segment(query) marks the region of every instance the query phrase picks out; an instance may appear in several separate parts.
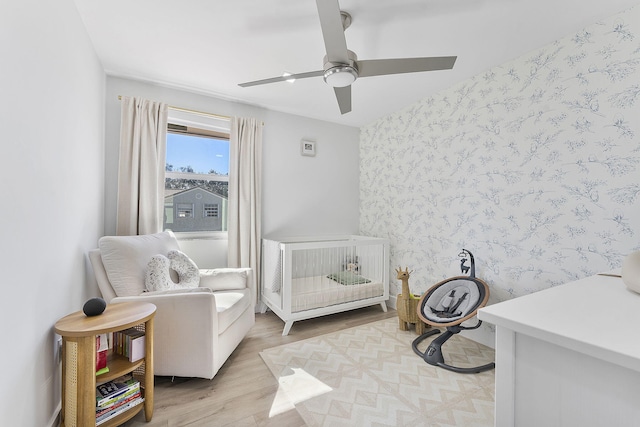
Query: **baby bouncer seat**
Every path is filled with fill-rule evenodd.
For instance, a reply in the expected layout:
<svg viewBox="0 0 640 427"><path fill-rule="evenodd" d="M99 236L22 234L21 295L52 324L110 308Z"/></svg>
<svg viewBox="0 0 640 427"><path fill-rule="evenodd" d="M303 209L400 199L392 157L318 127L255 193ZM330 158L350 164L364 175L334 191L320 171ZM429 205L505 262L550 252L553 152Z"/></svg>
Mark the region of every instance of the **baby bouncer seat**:
<svg viewBox="0 0 640 427"><path fill-rule="evenodd" d="M465 368L453 366L444 362L442 347L449 338L463 330L471 330L479 328L483 322L478 320L477 324L470 327L462 326L462 323L476 315L477 310L485 306L489 297L489 286L483 281L475 277L475 266L473 254L463 248L461 255L461 267L462 273L469 272L469 276L457 276L446 279L434 285L422 295L418 304L418 315L422 321L429 325L436 327L447 328L444 333L432 341L424 352L419 351L418 345L428 337L441 333L438 329L433 329L421 335L412 342L413 351L429 364L460 373L477 373L493 369L496 364L492 362L481 366ZM465 265L467 254L470 259L470 267Z"/></svg>

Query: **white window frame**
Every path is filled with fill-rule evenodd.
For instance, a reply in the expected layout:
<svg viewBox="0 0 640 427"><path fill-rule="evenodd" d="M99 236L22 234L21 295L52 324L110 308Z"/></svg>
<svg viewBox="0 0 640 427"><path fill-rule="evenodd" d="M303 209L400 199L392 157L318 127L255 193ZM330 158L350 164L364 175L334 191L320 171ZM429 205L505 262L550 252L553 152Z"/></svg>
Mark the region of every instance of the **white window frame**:
<svg viewBox="0 0 640 427"><path fill-rule="evenodd" d="M178 219L183 218L195 218L194 207L195 206L191 203L175 203L174 208L177 213L175 217L176 218ZM191 215L187 216L183 216L179 215L184 211L189 213Z"/></svg>
<svg viewBox="0 0 640 427"><path fill-rule="evenodd" d="M209 130L229 135L231 130L231 120L201 113L169 108L168 115L168 123ZM173 232L179 240L228 240L228 231L197 231L195 232ZM188 179L211 179L213 175L202 175L190 173L186 174ZM185 173L177 172L165 172L165 176L169 178L185 178ZM214 178L219 181L228 182L229 177L225 175L218 175Z"/></svg>
<svg viewBox="0 0 640 427"><path fill-rule="evenodd" d="M220 216L220 205L217 203L207 203L203 205L203 217L206 218L219 218ZM209 209L216 215L208 215L208 209Z"/></svg>

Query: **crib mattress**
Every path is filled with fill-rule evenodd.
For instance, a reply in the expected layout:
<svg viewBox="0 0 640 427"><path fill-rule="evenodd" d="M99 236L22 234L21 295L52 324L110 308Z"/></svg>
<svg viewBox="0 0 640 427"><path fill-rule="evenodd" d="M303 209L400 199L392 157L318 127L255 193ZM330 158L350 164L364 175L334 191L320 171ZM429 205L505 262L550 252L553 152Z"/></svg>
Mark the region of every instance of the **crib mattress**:
<svg viewBox="0 0 640 427"><path fill-rule="evenodd" d="M349 285L343 285L324 276L314 276L295 279L292 279L292 299L291 312L298 312L318 308L354 301L377 297L384 295L384 285L380 282L373 282Z"/></svg>

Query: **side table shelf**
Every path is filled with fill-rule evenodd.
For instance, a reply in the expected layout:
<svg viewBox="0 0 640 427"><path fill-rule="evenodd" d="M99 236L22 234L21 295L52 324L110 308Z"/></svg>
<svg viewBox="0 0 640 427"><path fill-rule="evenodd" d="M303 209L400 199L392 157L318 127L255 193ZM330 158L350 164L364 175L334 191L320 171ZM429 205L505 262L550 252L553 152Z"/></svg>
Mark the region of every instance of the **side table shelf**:
<svg viewBox="0 0 640 427"><path fill-rule="evenodd" d="M96 425L96 385L119 377L131 372L140 381L143 392L144 402L102 423L99 427L110 427L120 425L133 417L144 408L146 421L150 421L153 414L154 384L153 367L153 320L156 309L155 304L129 302L108 305L101 315L88 317L81 311L76 312L62 318L55 324L55 332L62 336L62 427L83 427ZM110 352L107 361L109 372L96 377L95 373L96 357L96 336L127 329L133 327L145 331L145 357L133 363L126 358Z"/></svg>

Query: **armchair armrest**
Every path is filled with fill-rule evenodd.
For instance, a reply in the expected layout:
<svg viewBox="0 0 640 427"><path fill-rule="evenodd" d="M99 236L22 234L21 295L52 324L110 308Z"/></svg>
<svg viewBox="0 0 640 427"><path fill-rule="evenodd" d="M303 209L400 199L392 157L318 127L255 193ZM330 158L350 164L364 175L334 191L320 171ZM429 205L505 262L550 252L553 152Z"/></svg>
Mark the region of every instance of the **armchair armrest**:
<svg viewBox="0 0 640 427"><path fill-rule="evenodd" d="M209 288L213 291L243 289L248 288L251 290L252 304L254 308L257 300L257 290L254 286L250 276L254 273L252 268L218 268L214 269L200 269L200 283L199 287L204 288Z"/></svg>
<svg viewBox="0 0 640 427"><path fill-rule="evenodd" d="M218 322L215 295L207 289L200 292L190 292L186 293L174 292L124 297L115 297L110 303L127 302L147 302L155 304L157 309L154 321L154 362L156 375L166 375L191 377L196 376L202 377L203 366L211 365L210 361L214 359L214 348L217 343L218 335ZM213 377L214 373L212 369L209 376Z"/></svg>

